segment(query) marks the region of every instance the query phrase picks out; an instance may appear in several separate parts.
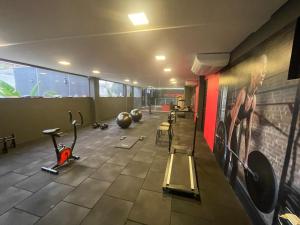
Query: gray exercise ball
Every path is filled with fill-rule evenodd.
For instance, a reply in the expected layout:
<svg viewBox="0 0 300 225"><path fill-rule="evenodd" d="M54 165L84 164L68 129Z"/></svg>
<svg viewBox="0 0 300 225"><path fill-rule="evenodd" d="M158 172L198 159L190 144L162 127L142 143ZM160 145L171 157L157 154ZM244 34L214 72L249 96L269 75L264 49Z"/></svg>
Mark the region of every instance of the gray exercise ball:
<svg viewBox="0 0 300 225"><path fill-rule="evenodd" d="M132 118L134 122L139 122L141 120L142 116L142 112L138 109L132 109L130 113Z"/></svg>
<svg viewBox="0 0 300 225"><path fill-rule="evenodd" d="M116 121L119 126L124 129L128 128L131 124L132 120L131 115L127 112L121 112L117 117Z"/></svg>

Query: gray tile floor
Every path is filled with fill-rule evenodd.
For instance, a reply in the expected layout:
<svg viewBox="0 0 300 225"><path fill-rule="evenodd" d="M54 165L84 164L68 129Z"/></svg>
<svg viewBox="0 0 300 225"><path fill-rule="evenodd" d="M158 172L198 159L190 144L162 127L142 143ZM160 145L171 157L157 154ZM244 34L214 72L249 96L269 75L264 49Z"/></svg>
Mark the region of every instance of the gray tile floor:
<svg viewBox="0 0 300 225"><path fill-rule="evenodd" d="M50 140L45 139L10 150L8 154L0 156L0 225L7 225L106 225L208 225L224 225L229 224L246 225L250 224L248 217L223 175L203 139L199 133L195 156L202 202L192 199L163 193L161 188L168 156L167 146L155 146L155 139L156 128L160 122L166 119L167 114L156 114L152 116L145 115L142 123L134 124L128 129L124 130L118 128L112 121L108 130L94 130L88 127L81 129L75 151L82 159L67 166L61 170L59 175L51 175L40 170L40 166L49 166L55 161L55 154ZM192 122L186 119L182 119L177 122L174 133L178 136L177 141L184 142L191 142L192 138L193 126ZM121 135L134 136L146 135L145 140L137 143L131 150L113 148ZM61 138L63 143L72 141L72 134Z"/></svg>

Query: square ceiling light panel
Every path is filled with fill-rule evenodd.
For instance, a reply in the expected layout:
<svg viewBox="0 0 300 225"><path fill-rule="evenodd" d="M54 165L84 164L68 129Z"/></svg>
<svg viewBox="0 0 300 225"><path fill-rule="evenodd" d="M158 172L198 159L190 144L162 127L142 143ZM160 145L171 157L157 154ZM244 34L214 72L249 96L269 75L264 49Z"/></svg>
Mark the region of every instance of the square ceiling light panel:
<svg viewBox="0 0 300 225"><path fill-rule="evenodd" d="M149 20L148 19L144 12L141 12L137 13L133 13L128 15L128 17L135 26L144 25L149 24Z"/></svg>

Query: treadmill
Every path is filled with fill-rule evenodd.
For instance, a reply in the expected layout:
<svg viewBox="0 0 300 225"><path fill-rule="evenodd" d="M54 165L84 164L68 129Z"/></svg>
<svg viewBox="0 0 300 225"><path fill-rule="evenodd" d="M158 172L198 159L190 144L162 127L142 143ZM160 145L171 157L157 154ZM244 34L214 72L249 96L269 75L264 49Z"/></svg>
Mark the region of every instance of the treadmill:
<svg viewBox="0 0 300 225"><path fill-rule="evenodd" d="M171 192L177 194L185 195L189 197L193 197L200 200L200 195L198 187L197 175L194 160L194 155L196 135L198 117L197 115L194 130L192 149L188 146L180 145L172 145L171 141L169 144L169 152L170 154L168 159L162 189L166 192ZM172 138L170 136L170 141Z"/></svg>

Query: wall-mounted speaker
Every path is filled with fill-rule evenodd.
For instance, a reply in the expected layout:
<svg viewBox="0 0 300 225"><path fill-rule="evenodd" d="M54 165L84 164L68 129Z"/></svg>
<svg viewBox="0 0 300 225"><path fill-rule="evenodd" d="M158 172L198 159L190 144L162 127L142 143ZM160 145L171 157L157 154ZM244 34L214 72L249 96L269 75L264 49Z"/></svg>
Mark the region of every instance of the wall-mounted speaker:
<svg viewBox="0 0 300 225"><path fill-rule="evenodd" d="M292 52L291 55L291 59L289 69L288 78L289 80L293 79L297 79L300 78L300 16L297 20L296 25L293 42Z"/></svg>

